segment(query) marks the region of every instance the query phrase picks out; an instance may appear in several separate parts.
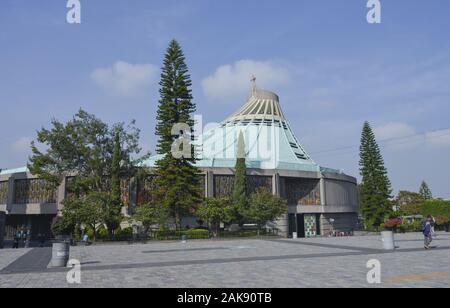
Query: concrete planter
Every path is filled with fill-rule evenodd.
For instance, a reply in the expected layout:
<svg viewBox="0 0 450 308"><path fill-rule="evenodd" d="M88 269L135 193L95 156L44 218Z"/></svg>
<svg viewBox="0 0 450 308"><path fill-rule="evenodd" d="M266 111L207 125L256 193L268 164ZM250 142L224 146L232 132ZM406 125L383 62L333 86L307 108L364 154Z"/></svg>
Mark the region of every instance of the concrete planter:
<svg viewBox="0 0 450 308"><path fill-rule="evenodd" d="M0 214L0 249L2 249L4 245L3 243L4 239L5 220L5 213L1 211Z"/></svg>
<svg viewBox="0 0 450 308"><path fill-rule="evenodd" d="M55 242L54 244L53 242L52 252L51 267L66 267L69 260L70 252L70 243L68 242Z"/></svg>
<svg viewBox="0 0 450 308"><path fill-rule="evenodd" d="M394 250L395 248L394 232L392 231L385 231L381 232L381 237L383 245L383 249L386 250Z"/></svg>

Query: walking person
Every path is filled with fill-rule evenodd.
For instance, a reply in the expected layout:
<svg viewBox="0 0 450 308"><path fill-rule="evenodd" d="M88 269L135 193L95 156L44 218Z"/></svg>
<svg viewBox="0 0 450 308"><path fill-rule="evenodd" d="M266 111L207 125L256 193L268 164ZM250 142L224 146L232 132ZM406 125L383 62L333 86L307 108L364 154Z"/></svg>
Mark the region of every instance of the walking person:
<svg viewBox="0 0 450 308"><path fill-rule="evenodd" d="M44 247L45 243L45 236L43 234L39 233L38 236L39 247L42 248Z"/></svg>
<svg viewBox="0 0 450 308"><path fill-rule="evenodd" d="M21 233L21 241L23 245L24 248L28 248L26 246L27 236L27 232L24 230L22 230Z"/></svg>
<svg viewBox="0 0 450 308"><path fill-rule="evenodd" d="M89 242L89 237L87 233L85 233L82 238L82 241L83 245L88 246Z"/></svg>
<svg viewBox="0 0 450 308"><path fill-rule="evenodd" d="M437 238L437 235L435 231L436 221L434 217L432 215L431 218L431 234L432 238Z"/></svg>
<svg viewBox="0 0 450 308"><path fill-rule="evenodd" d="M427 250L431 248L430 246L433 240L432 235L432 217L430 216L429 215L426 221L425 221L423 229L424 241L424 248Z"/></svg>
<svg viewBox="0 0 450 308"><path fill-rule="evenodd" d="M17 231L15 234L13 244L13 249L18 249L19 247L19 243L21 238L21 234L20 231Z"/></svg>

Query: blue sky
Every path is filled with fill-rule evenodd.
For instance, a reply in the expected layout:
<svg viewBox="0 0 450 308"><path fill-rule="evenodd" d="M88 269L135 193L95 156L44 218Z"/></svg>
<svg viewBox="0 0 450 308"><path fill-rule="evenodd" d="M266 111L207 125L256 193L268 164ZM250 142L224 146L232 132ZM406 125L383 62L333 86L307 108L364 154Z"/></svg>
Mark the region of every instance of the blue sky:
<svg viewBox="0 0 450 308"><path fill-rule="evenodd" d="M164 51L170 39L176 38L183 46L194 84L193 91L198 110L205 122L219 121L235 111L244 101L250 86L250 75L255 74L259 86L276 92L297 136L315 160L322 165L341 169L354 176L358 176L358 145L363 121L369 120L376 131L394 188L416 190L424 179L429 183L435 195L450 198L450 22L450 2L446 0L382 0L382 25L373 25L366 23L366 0L287 0L283 1L253 0L202 0L168 1L82 0L82 25L66 24L66 0L2 0L0 7L0 168L11 168L24 165L29 154L29 144L40 127L48 125L52 117L66 121L81 107L109 122L137 120L137 124L142 130L142 147L153 151L155 144L154 130L159 71Z"/></svg>

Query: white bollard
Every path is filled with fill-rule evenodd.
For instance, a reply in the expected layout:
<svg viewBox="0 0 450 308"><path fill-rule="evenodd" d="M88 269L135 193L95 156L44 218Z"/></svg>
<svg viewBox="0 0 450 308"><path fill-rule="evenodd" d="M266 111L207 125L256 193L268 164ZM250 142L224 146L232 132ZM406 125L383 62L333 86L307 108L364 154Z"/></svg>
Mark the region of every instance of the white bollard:
<svg viewBox="0 0 450 308"><path fill-rule="evenodd" d="M395 249L395 245L394 234L392 231L384 231L382 232L381 233L382 241L384 250L393 250Z"/></svg>

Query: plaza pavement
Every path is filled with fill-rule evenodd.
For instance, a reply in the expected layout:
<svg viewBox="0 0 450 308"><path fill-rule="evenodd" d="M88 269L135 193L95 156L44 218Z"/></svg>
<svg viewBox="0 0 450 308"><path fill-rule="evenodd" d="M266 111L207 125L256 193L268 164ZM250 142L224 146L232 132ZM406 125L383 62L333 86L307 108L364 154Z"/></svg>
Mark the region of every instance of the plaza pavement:
<svg viewBox="0 0 450 308"><path fill-rule="evenodd" d="M57 287L129 287L214 288L317 287L427 287L431 288L450 287L450 234L440 233L438 239L433 243L439 247L429 251L423 250L423 239L421 234L396 235L398 249L394 253L381 250L381 242L378 236L338 238L290 239L274 239L210 240L179 242L157 242L146 244L121 245L117 244L71 248L71 258L81 261L81 285L69 285L66 280L67 269L48 269L45 265L49 257L49 248L42 248L15 250L0 250L0 288L19 287L42 287L46 288ZM366 277L369 270L366 266L370 259L378 259L381 263L381 285L368 285Z"/></svg>

